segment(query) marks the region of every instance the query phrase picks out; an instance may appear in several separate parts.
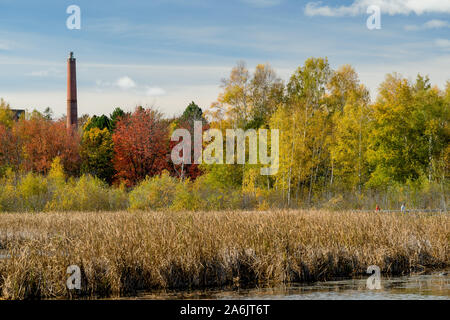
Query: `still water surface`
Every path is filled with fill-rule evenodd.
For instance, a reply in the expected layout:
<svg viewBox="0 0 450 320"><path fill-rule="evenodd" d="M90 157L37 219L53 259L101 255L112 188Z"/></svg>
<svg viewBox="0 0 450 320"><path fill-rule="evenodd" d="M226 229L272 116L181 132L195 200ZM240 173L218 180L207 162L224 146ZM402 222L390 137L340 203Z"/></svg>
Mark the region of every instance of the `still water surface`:
<svg viewBox="0 0 450 320"><path fill-rule="evenodd" d="M399 277L382 277L381 282L381 289L377 290L368 290L366 283L368 278L349 279L333 281L321 282L310 284L294 284L272 288L268 288L229 290L216 290L172 292L166 291L142 294L134 299L254 299L318 300L349 300L353 299L362 300L380 299L383 300L422 300L427 299L450 300L450 275L449 271L442 271L426 275L414 275Z"/></svg>

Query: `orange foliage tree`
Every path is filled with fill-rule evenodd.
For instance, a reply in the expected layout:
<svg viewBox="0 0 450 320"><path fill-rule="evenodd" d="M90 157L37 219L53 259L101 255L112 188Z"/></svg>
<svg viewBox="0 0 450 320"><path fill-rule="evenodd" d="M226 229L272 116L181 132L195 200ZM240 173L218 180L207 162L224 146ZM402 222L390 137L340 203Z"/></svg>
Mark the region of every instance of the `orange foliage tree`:
<svg viewBox="0 0 450 320"><path fill-rule="evenodd" d="M32 171L45 174L50 170L52 161L56 157L60 157L63 165L67 173L74 175L78 173L80 164L79 148L80 144L80 139L77 133L68 132L62 120L56 122L40 117L35 117L29 120L22 119L11 128L0 126L0 161L2 165L26 171Z"/></svg>
<svg viewBox="0 0 450 320"><path fill-rule="evenodd" d="M28 171L33 171L43 173L47 173L51 166L53 159L58 156L61 160L66 171L71 174L76 174L79 169L80 161L79 151L80 141L79 134L71 132L67 130L65 124L61 121L55 122L39 118L35 118L27 121L22 121L18 123L17 128L19 135L22 139L23 143L24 158L24 169Z"/></svg>
<svg viewBox="0 0 450 320"><path fill-rule="evenodd" d="M4 168L8 167L14 170L14 171L18 171L21 165L22 161L22 148L19 137L15 132L15 130L1 123L0 124L0 167Z"/></svg>
<svg viewBox="0 0 450 320"><path fill-rule="evenodd" d="M116 177L120 182L124 182L128 186L134 186L138 182L144 179L148 176L153 176L159 174L168 167L169 139L167 122L163 121L161 114L155 110L139 107L130 115L122 117L117 124L113 135L114 147L114 167L117 172Z"/></svg>

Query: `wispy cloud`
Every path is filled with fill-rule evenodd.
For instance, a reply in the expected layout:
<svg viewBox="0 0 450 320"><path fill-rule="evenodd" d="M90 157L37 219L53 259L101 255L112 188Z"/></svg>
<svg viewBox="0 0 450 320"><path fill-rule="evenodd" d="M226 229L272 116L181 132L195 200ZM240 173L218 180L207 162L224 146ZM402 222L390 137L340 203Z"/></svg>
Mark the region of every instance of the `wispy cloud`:
<svg viewBox="0 0 450 320"><path fill-rule="evenodd" d="M241 0L244 2L256 7L263 7L261 8L268 7L272 7L281 4L282 0Z"/></svg>
<svg viewBox="0 0 450 320"><path fill-rule="evenodd" d="M335 7L331 7L327 5L322 5L322 1L311 2L307 3L305 10L305 14L309 16L327 16L331 17L346 16L354 16L366 13L367 8L372 5L376 5L380 7L382 12L391 15L408 15L413 13L420 15L427 13L450 13L450 0L370 0L354 0L353 4Z"/></svg>
<svg viewBox="0 0 450 320"><path fill-rule="evenodd" d="M450 40L446 39L436 39L435 42L437 46L444 48L450 48Z"/></svg>
<svg viewBox="0 0 450 320"><path fill-rule="evenodd" d="M148 87L146 91L146 95L149 96L161 96L166 94L166 91L164 89L157 87Z"/></svg>
<svg viewBox="0 0 450 320"><path fill-rule="evenodd" d="M427 22L421 25L407 25L403 28L407 31L430 30L431 29L449 28L450 27L450 23L446 21L434 19Z"/></svg>
<svg viewBox="0 0 450 320"><path fill-rule="evenodd" d="M26 74L26 75L36 77L46 77L50 75L48 74L50 74L48 70L43 70L39 71L34 71Z"/></svg>
<svg viewBox="0 0 450 320"><path fill-rule="evenodd" d="M37 77L62 77L64 76L63 69L51 68L44 70L31 71L33 72L26 73L26 76Z"/></svg>

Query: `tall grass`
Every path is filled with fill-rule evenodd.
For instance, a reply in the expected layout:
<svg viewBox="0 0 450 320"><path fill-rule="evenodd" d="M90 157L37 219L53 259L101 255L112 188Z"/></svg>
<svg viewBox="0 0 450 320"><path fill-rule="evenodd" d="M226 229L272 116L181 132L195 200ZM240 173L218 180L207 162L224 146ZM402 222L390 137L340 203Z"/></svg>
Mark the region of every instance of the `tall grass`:
<svg viewBox="0 0 450 320"><path fill-rule="evenodd" d="M279 283L313 281L364 274L369 265L378 265L383 273L402 274L429 268L447 268L450 263L450 216L443 214L436 215L418 214L413 216L378 213L361 213L314 211L238 212L139 212L85 213L0 214L0 247L7 251L11 258L0 260L0 296L7 299L79 297L110 297L135 294L140 290L235 286L271 285ZM78 265L82 271L82 290L70 292L66 287L68 265Z"/></svg>

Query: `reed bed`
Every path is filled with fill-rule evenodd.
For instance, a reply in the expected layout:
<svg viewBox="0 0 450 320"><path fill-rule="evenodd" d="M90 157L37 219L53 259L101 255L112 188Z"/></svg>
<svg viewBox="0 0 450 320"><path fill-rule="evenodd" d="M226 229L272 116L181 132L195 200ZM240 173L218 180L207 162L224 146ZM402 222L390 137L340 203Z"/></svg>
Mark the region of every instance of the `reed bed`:
<svg viewBox="0 0 450 320"><path fill-rule="evenodd" d="M365 274L368 265L378 265L384 274L405 274L422 270L448 268L450 258L450 217L445 214L426 214L404 215L398 214L312 211L239 212L124 212L107 213L84 213L0 214L0 250L6 258L0 259L0 296L4 299L107 297L130 296L142 291L162 289L178 289L270 285L292 282L308 282ZM65 272L70 265L78 265L82 272L82 290L68 290L66 284L69 275Z"/></svg>

